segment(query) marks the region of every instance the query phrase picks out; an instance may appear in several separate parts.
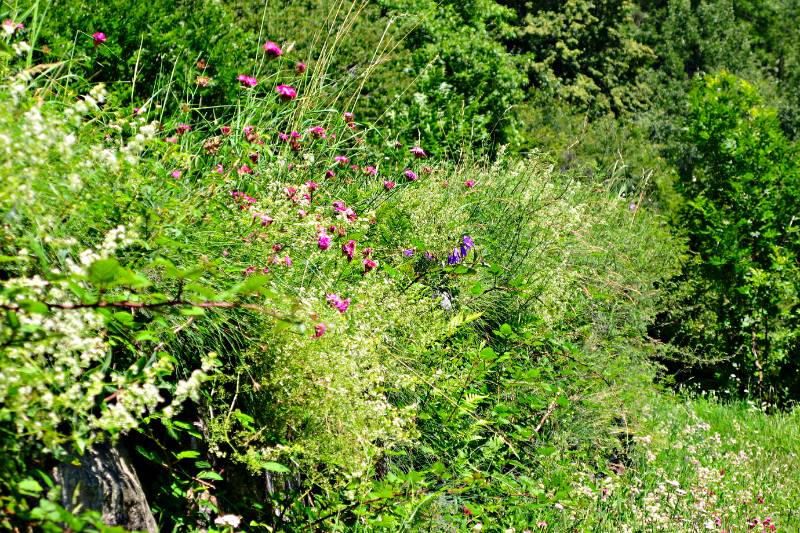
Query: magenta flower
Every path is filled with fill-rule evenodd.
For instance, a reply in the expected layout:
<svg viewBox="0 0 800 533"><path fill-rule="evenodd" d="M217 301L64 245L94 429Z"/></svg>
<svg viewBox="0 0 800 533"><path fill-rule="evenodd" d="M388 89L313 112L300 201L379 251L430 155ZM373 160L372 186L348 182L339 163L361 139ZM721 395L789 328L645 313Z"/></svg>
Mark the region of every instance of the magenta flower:
<svg viewBox="0 0 800 533"><path fill-rule="evenodd" d="M179 123L176 128L176 132L178 135L182 135L187 132L191 131L192 127L190 125L183 123Z"/></svg>
<svg viewBox="0 0 800 533"><path fill-rule="evenodd" d="M425 151L419 146L415 146L410 149L410 152L417 158L423 158L427 157L427 155Z"/></svg>
<svg viewBox="0 0 800 533"><path fill-rule="evenodd" d="M385 180L384 179L383 184L386 190L389 190L393 189L396 185L397 184L393 181L389 180Z"/></svg>
<svg viewBox="0 0 800 533"><path fill-rule="evenodd" d="M307 69L307 65L306 64L302 62L298 62L295 67L295 69L297 74L301 74L305 73Z"/></svg>
<svg viewBox="0 0 800 533"><path fill-rule="evenodd" d="M309 191L314 191L319 189L319 184L313 181L307 181L305 184Z"/></svg>
<svg viewBox="0 0 800 533"><path fill-rule="evenodd" d="M372 259L368 257L367 257L363 259L363 264L365 268L365 273L369 272L377 267L378 263Z"/></svg>
<svg viewBox="0 0 800 533"><path fill-rule="evenodd" d="M170 175L171 175L171 177L175 179L179 179L180 178L182 174L181 171L176 169L177 170L172 171Z"/></svg>
<svg viewBox="0 0 800 533"><path fill-rule="evenodd" d="M15 23L10 19L5 19L2 24L2 28L8 35L12 35L18 30L24 29L24 25L21 23Z"/></svg>
<svg viewBox="0 0 800 533"><path fill-rule="evenodd" d="M301 134L299 132L295 131L291 131L290 134L290 136L291 138L296 140L301 138Z"/></svg>
<svg viewBox="0 0 800 533"><path fill-rule="evenodd" d="M278 85L275 90L276 92L282 100L287 101L295 99L297 96L297 92L295 88L287 85Z"/></svg>
<svg viewBox="0 0 800 533"><path fill-rule="evenodd" d="M283 53L279 45L271 41L267 41L263 46L263 48L266 53L267 57L273 59L278 57L282 55Z"/></svg>
<svg viewBox="0 0 800 533"><path fill-rule="evenodd" d="M318 242L317 242L319 249L324 251L330 249L332 239L323 229L318 236Z"/></svg>
<svg viewBox="0 0 800 533"><path fill-rule="evenodd" d="M354 113L350 112L345 112L343 115L345 122L349 123L353 122L355 118Z"/></svg>
<svg viewBox="0 0 800 533"><path fill-rule="evenodd" d="M326 137L326 133L325 129L321 126L314 126L310 128L307 131L312 137L317 138L324 138Z"/></svg>
<svg viewBox="0 0 800 533"><path fill-rule="evenodd" d="M284 263L287 267L292 266L293 263L290 257L288 255L284 257L283 260Z"/></svg>
<svg viewBox="0 0 800 533"><path fill-rule="evenodd" d="M323 336L326 332L327 330L327 326L323 323L319 323L315 325L314 329L314 333L313 337L315 338L319 338Z"/></svg>
<svg viewBox="0 0 800 533"><path fill-rule="evenodd" d="M350 162L349 158L343 155L338 155L334 157L334 160L337 164L344 165Z"/></svg>
<svg viewBox="0 0 800 533"><path fill-rule="evenodd" d="M168 143L175 144L178 142L178 138L174 136L170 137L168 137L163 140Z"/></svg>
<svg viewBox="0 0 800 533"><path fill-rule="evenodd" d="M254 87L258 84L258 80L256 78L243 74L238 74L237 79L243 86L250 87Z"/></svg>
<svg viewBox="0 0 800 533"><path fill-rule="evenodd" d="M289 140L289 135L285 133L282 132L278 134L279 140L285 142Z"/></svg>
<svg viewBox="0 0 800 533"><path fill-rule="evenodd" d="M219 174L221 174L224 172L224 168L222 164L217 164L215 167L214 171Z"/></svg>
<svg viewBox="0 0 800 533"><path fill-rule="evenodd" d="M416 173L415 173L410 169L405 169L404 173L403 173L405 177L409 179L410 181L414 181L418 179L418 177Z"/></svg>
<svg viewBox="0 0 800 533"><path fill-rule="evenodd" d="M103 43L104 43L108 40L107 39L106 35L102 32L96 32L92 34L92 35L94 46L96 47Z"/></svg>
<svg viewBox="0 0 800 533"><path fill-rule="evenodd" d="M465 181L465 186L468 188L474 188L476 184L475 180L471 179L469 179Z"/></svg>
<svg viewBox="0 0 800 533"><path fill-rule="evenodd" d="M342 250L343 254L347 256L348 261L352 261L355 253L356 245L356 241L350 239L346 244L342 245Z"/></svg>
<svg viewBox="0 0 800 533"><path fill-rule="evenodd" d="M307 216L307 212L305 210L301 209L297 211L298 215L298 218L302 219L306 217Z"/></svg>
<svg viewBox="0 0 800 533"><path fill-rule="evenodd" d="M247 164L243 164L237 171L239 175L251 174L254 172L253 171Z"/></svg>
<svg viewBox="0 0 800 533"><path fill-rule="evenodd" d="M232 132L232 130L230 126L222 126L220 129L223 135L230 135Z"/></svg>
<svg viewBox="0 0 800 533"><path fill-rule="evenodd" d="M257 213L256 212L253 216L254 220L260 220L260 222L263 227L267 227L273 223L273 219L267 215L262 213L261 214Z"/></svg>
<svg viewBox="0 0 800 533"><path fill-rule="evenodd" d="M364 172L369 175L377 175L378 171L376 167L372 166L366 166L368 167L364 167Z"/></svg>
<svg viewBox="0 0 800 533"><path fill-rule="evenodd" d="M350 222L355 222L358 218L356 213L352 208L348 207L344 212L345 215Z"/></svg>
<svg viewBox="0 0 800 533"><path fill-rule="evenodd" d="M342 201L334 201L332 204L333 208L338 212L342 212L346 211L346 204Z"/></svg>
<svg viewBox="0 0 800 533"><path fill-rule="evenodd" d="M326 294L326 300L341 313L346 312L351 302L351 298L341 299L341 297L335 294Z"/></svg>

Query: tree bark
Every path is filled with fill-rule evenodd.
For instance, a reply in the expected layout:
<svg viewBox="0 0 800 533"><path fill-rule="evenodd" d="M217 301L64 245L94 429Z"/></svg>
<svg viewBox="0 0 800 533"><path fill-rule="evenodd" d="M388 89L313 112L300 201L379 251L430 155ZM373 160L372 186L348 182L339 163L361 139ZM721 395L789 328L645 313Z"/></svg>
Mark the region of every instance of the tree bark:
<svg viewBox="0 0 800 533"><path fill-rule="evenodd" d="M54 478L61 487L62 505L69 510L75 510L79 507L85 510L94 510L102 513L103 521L109 525L121 526L129 530L156 533L158 528L147 501L136 473L122 445L96 444L81 457L78 464L62 463L54 469Z"/></svg>

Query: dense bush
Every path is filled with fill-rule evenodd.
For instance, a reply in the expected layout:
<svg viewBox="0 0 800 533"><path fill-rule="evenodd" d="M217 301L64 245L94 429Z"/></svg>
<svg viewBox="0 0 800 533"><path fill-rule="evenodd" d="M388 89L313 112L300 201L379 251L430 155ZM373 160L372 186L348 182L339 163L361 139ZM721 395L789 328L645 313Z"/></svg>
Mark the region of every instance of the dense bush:
<svg viewBox="0 0 800 533"><path fill-rule="evenodd" d="M684 138L686 154L677 188L684 201L676 216L678 225L686 231L694 260L686 265L676 298L662 325L670 341L695 352L697 358L718 361L713 368L716 382L736 390L745 389L761 397L781 400L797 396L798 275L798 239L795 224L800 196L798 154L782 132L775 109L764 105L754 86L730 74L722 73L699 80L691 92Z"/></svg>

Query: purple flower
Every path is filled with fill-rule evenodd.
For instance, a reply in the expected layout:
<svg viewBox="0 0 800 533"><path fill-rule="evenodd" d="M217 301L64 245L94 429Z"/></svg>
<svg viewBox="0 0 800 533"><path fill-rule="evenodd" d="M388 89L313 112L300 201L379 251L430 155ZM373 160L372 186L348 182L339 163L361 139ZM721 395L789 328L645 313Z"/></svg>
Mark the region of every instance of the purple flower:
<svg viewBox="0 0 800 533"><path fill-rule="evenodd" d="M326 295L326 300L335 308L341 313L344 313L348 309L351 302L351 298L342 299L339 295L330 293Z"/></svg>
<svg viewBox="0 0 800 533"><path fill-rule="evenodd" d="M402 252L405 257L412 257L414 254L414 249L412 248L408 249L406 249Z"/></svg>
<svg viewBox="0 0 800 533"><path fill-rule="evenodd" d="M417 174L410 169L405 169L404 173L405 177L412 181L414 181L418 179L418 178Z"/></svg>
<svg viewBox="0 0 800 533"><path fill-rule="evenodd" d="M427 157L427 155L425 151L419 146L415 146L411 148L410 147L410 152L417 158L423 158Z"/></svg>
<svg viewBox="0 0 800 533"><path fill-rule="evenodd" d="M318 236L318 245L319 249L323 250L328 250L331 245L331 238L323 229Z"/></svg>
<svg viewBox="0 0 800 533"><path fill-rule="evenodd" d="M238 74L237 79L243 86L250 87L254 87L258 84L258 80L256 78L243 74Z"/></svg>
<svg viewBox="0 0 800 533"><path fill-rule="evenodd" d="M275 90L276 92L282 100L286 101L295 99L297 97L297 93L296 89L290 86L281 84L277 86Z"/></svg>
<svg viewBox="0 0 800 533"><path fill-rule="evenodd" d="M355 253L356 245L356 240L350 240L342 246L342 250L343 254L347 256L348 261L352 261Z"/></svg>
<svg viewBox="0 0 800 533"><path fill-rule="evenodd" d="M264 51L265 49L266 55L270 58L276 58L282 55L282 51L280 47L275 43L271 41L267 41L263 46Z"/></svg>

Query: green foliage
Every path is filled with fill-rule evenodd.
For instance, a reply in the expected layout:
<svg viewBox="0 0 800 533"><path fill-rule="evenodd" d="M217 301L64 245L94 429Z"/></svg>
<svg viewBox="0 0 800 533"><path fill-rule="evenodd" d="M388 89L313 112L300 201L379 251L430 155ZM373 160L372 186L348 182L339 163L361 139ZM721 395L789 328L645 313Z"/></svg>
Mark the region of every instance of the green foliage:
<svg viewBox="0 0 800 533"><path fill-rule="evenodd" d="M800 192L797 188L800 172L796 151L783 134L774 109L764 106L754 87L730 73L704 77L691 92L684 139L688 154L677 187L684 200L683 206L677 214L678 222L686 232L695 260L687 264L676 296L682 306L671 307L663 326L674 343L700 350L699 356L729 361L714 368L719 382L748 389L760 397L780 400L797 395L797 363L798 299L796 289L800 273L796 261L800 243L795 225Z"/></svg>

